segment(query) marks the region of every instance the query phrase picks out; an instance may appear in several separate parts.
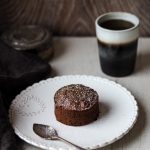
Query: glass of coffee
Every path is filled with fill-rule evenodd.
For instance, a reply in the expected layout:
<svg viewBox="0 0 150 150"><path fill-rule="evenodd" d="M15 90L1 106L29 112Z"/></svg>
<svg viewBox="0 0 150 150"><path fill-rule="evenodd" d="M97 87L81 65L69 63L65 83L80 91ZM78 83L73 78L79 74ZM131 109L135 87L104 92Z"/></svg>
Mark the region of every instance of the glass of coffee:
<svg viewBox="0 0 150 150"><path fill-rule="evenodd" d="M108 75L119 77L130 75L134 70L136 59L137 50L137 46L139 34L139 19L134 15L129 13L121 12L111 12L102 15L97 18L95 22L96 26L96 34L98 43L100 62L102 70L102 71Z"/></svg>

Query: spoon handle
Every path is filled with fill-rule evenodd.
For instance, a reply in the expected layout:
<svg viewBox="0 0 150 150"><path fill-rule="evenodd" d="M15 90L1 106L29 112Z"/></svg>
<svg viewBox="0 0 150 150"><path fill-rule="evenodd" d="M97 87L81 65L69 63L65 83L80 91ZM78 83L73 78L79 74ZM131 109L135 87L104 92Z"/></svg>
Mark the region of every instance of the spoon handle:
<svg viewBox="0 0 150 150"><path fill-rule="evenodd" d="M80 150L87 150L74 144L58 136L56 137L57 139L62 141L75 147Z"/></svg>

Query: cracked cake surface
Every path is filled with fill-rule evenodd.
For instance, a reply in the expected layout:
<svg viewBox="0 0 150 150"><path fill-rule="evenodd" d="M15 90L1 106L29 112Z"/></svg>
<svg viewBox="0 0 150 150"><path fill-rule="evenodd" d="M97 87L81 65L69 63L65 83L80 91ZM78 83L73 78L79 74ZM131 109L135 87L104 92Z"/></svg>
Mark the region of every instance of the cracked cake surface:
<svg viewBox="0 0 150 150"><path fill-rule="evenodd" d="M98 98L97 92L90 88L80 84L71 84L73 85L64 86L63 88L59 89L55 95L55 105L57 106L61 106L65 109L75 110L79 111L88 109L96 103Z"/></svg>

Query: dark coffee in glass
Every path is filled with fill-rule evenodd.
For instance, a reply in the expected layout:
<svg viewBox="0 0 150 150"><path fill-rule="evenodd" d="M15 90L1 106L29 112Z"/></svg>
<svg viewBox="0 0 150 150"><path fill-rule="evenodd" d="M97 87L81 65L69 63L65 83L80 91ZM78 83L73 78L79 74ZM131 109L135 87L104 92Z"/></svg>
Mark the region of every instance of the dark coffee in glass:
<svg viewBox="0 0 150 150"><path fill-rule="evenodd" d="M96 21L96 31L98 44L100 61L102 70L105 73L109 75L118 77L130 75L133 72L136 60L137 49L138 35L138 29L139 21L137 17L133 15L128 13L118 12L114 12L112 13L108 13L99 17Z"/></svg>

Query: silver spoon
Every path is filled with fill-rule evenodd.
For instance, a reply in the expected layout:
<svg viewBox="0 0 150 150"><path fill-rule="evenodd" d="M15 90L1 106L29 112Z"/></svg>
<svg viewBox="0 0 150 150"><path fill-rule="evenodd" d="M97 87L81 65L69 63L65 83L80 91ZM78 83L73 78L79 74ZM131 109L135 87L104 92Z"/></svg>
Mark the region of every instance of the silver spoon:
<svg viewBox="0 0 150 150"><path fill-rule="evenodd" d="M80 147L62 138L58 136L58 135L55 129L50 126L41 124L38 124L34 123L33 126L33 131L39 136L45 139L50 140L60 140L73 146L79 149L80 150L87 150L85 149Z"/></svg>

